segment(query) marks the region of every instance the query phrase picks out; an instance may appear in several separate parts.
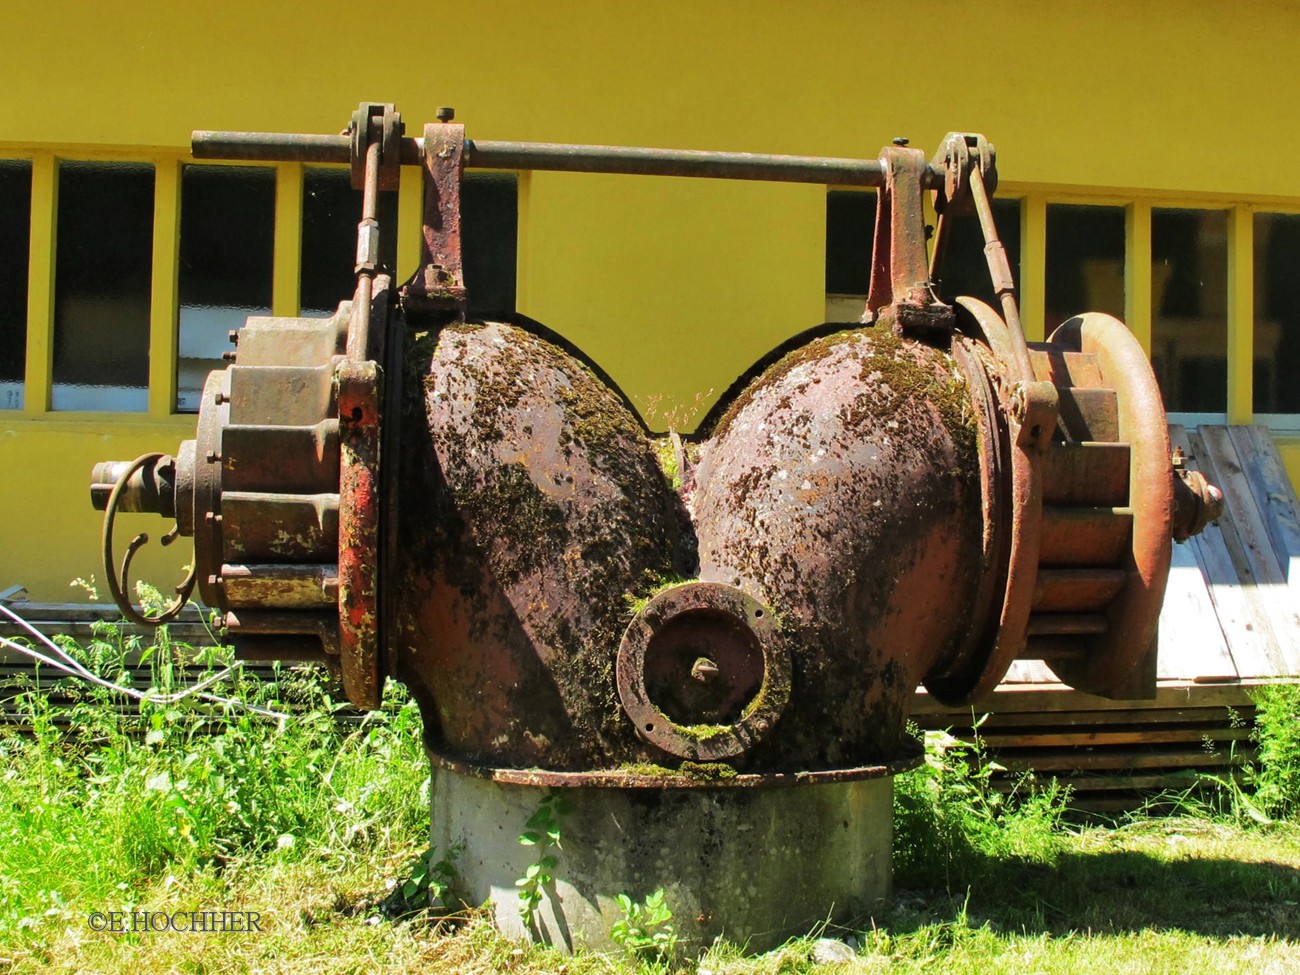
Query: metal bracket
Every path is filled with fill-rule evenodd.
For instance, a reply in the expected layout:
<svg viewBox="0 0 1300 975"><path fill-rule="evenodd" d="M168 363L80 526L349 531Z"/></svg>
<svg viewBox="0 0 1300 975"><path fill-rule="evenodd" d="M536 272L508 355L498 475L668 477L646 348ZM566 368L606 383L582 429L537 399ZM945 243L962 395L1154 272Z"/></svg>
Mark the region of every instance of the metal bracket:
<svg viewBox="0 0 1300 975"><path fill-rule="evenodd" d="M462 262L461 233L461 190L465 153L464 125L438 122L427 125L423 142L424 190L423 239L420 268L401 290L402 307L407 314L440 313L454 320L464 321L467 301Z"/></svg>
<svg viewBox="0 0 1300 975"><path fill-rule="evenodd" d="M894 144L883 149L880 161L886 174L877 209L873 248L873 260L867 305L862 319L864 323L887 322L902 334L913 336L948 335L956 322L952 308L939 300L932 290L927 257L923 197L929 169L921 151Z"/></svg>

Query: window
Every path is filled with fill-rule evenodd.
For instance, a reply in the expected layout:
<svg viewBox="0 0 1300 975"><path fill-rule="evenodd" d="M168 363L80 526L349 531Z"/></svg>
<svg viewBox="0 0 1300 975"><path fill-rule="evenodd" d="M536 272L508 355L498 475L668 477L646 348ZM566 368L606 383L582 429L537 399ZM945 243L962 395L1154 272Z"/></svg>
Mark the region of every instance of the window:
<svg viewBox="0 0 1300 975"><path fill-rule="evenodd" d="M1186 209L1153 209L1152 214L1152 323L1151 358L1168 411L1222 413L1227 410L1227 215L1226 211Z"/></svg>
<svg viewBox="0 0 1300 975"><path fill-rule="evenodd" d="M1124 272L1125 268L1125 208L1114 206L1049 204L1046 217L1045 296L1045 333L1048 337L1061 322L1083 312L1104 312L1123 320L1125 312Z"/></svg>
<svg viewBox="0 0 1300 975"><path fill-rule="evenodd" d="M827 193L826 230L826 317L831 322L854 322L861 317L869 290L877 203L877 195L873 192L833 190ZM934 289L941 299L950 302L958 296L971 296L997 307L985 256L983 235L977 217L972 214L954 218L948 225L949 238ZM1014 276L1018 278L1020 255L1020 204L1017 199L993 200L994 218Z"/></svg>
<svg viewBox="0 0 1300 975"><path fill-rule="evenodd" d="M24 376L25 372L31 189L31 167L29 162L21 160L0 160L0 227L4 228L0 236L0 409L21 409L24 404Z"/></svg>
<svg viewBox="0 0 1300 975"><path fill-rule="evenodd" d="M465 281L468 294L468 316L472 319L497 319L509 317L516 311L518 222L518 180L514 174L482 172L466 174L462 184L462 256Z"/></svg>
<svg viewBox="0 0 1300 975"><path fill-rule="evenodd" d="M304 175L302 245L300 277L300 313L307 316L332 316L341 301L350 300L356 289L357 228L361 217L362 192L351 188L350 171L339 169L308 169ZM391 268L396 259L397 225L397 194L386 192L379 194L378 218L381 240L381 261Z"/></svg>
<svg viewBox="0 0 1300 975"><path fill-rule="evenodd" d="M230 349L229 331L240 328L248 316L271 314L275 204L275 170L266 167L186 166L182 176L180 233L178 356L176 409L196 412L207 373L223 367L222 353Z"/></svg>
<svg viewBox="0 0 1300 975"><path fill-rule="evenodd" d="M1254 411L1267 414L1300 412L1300 385L1291 378L1300 375L1300 215L1268 213L1254 214Z"/></svg>
<svg viewBox="0 0 1300 975"><path fill-rule="evenodd" d="M148 404L148 373L154 186L154 167L142 164L65 162L59 167L52 403L55 410L146 411Z"/></svg>
<svg viewBox="0 0 1300 975"><path fill-rule="evenodd" d="M941 298L948 302L960 296L974 297L990 305L1001 314L1000 303L993 289L986 254L983 234L977 215L971 214L956 217L947 222L945 232L949 235L935 287ZM1020 276L1020 201L1013 199L993 199L992 206L995 224L1006 254L1013 278L1018 283Z"/></svg>
<svg viewBox="0 0 1300 975"><path fill-rule="evenodd" d="M834 322L854 322L859 320L865 308L865 297L869 290L877 197L874 192L836 190L827 192L826 227L826 320Z"/></svg>

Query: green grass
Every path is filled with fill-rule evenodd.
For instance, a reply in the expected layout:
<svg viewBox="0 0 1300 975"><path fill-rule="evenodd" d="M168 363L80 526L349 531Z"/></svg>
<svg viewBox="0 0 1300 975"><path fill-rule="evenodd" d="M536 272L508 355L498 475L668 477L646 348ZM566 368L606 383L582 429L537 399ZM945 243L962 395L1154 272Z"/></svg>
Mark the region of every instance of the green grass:
<svg viewBox="0 0 1300 975"><path fill-rule="evenodd" d="M420 903L435 879L427 868L427 769L417 708L397 688L389 692L383 709L359 724L340 725L335 701L316 677L285 670L274 682L241 681L234 696L294 715L284 722L205 704L139 705L96 690L56 709L36 692L25 697L31 732L0 731L0 972L438 972L645 972L663 970L662 961L633 937L624 953L571 957L504 941L477 911L439 918ZM682 969L712 975L830 971L920 973L1276 973L1300 971L1300 827L1289 823L1300 798L1299 689L1268 689L1258 708L1260 759L1242 788L1181 806L1193 815L1083 822L1068 811L1068 798L1054 784L1022 779L1010 797L993 788L992 765L982 747L931 734L924 767L896 781L895 898L888 909L751 958L725 943ZM262 932L212 934L114 934L89 930L89 913L113 911L257 911ZM99 672L118 679L125 649L110 631L84 654ZM176 684L188 652L164 643L152 651L156 685ZM819 967L811 959L816 935L845 939L856 952L849 963ZM1241 801L1266 815L1241 815Z"/></svg>

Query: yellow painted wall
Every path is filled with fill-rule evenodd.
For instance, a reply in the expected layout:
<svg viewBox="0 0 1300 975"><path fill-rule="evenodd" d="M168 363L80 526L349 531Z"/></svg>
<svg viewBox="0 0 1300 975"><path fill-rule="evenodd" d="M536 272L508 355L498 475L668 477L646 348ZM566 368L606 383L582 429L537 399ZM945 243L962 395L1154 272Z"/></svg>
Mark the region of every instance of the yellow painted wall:
<svg viewBox="0 0 1300 975"><path fill-rule="evenodd" d="M47 0L7 6L0 51L8 98L0 123L0 148L93 146L104 149L184 149L191 128L337 132L362 98L396 102L414 132L438 105L453 104L472 137L862 156L899 134L930 150L949 129L981 130L997 143L1003 182L1036 187L1137 190L1153 196L1203 192L1300 205L1287 160L1300 157L1300 132L1287 123L1286 106L1300 105L1300 77L1267 54L1300 29L1300 7L1278 2L948 0L923 7L852 0L511 3L495 0L440 5L403 0L370 9L336 0L309 3ZM761 352L822 317L824 196L819 188L534 174L522 197L520 309L576 341L645 407L658 396L660 414L693 409L697 394L722 390ZM66 580L92 570L98 522L85 501L88 470L99 459L127 459L146 448L172 450L191 427L187 419L63 417L32 410L0 420L0 585L23 581L38 599L66 598ZM1286 454L1293 478L1300 474L1300 443Z"/></svg>
<svg viewBox="0 0 1300 975"><path fill-rule="evenodd" d="M79 601L85 593L68 585L74 578L95 576L103 599L110 599L103 583L100 554L102 515L90 507L89 490L91 468L98 459L132 459L150 450L173 451L181 438L193 436L192 417L178 417L164 424L117 418L107 423L53 421L48 423L6 423L0 414L0 470L5 472L0 498L0 589L19 582L29 588L32 598L48 601ZM167 593L181 580L192 555L192 541L183 537L165 550L157 542L171 526L155 515L127 514L118 516L117 562L134 532L148 532L151 541L139 554L132 569Z"/></svg>

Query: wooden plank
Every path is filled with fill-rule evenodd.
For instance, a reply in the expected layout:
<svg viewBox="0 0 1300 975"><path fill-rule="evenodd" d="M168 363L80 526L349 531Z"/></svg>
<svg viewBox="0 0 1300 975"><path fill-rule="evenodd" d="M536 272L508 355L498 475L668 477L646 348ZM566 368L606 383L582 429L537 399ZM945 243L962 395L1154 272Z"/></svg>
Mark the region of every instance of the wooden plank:
<svg viewBox="0 0 1300 975"><path fill-rule="evenodd" d="M1241 585L1240 564L1245 561L1239 556L1235 561L1229 547L1239 550L1230 511L1219 522L1208 525L1203 532L1186 543L1192 547L1207 583L1211 600L1240 678L1271 678L1282 673L1282 658L1273 645L1274 639L1265 609L1253 598L1250 588ZM1182 448L1189 469L1200 470L1213 481L1213 464L1199 437L1181 428L1170 427L1172 446Z"/></svg>
<svg viewBox="0 0 1300 975"><path fill-rule="evenodd" d="M1184 723L1223 724L1229 720L1227 706L1199 707L1138 708L1110 711L1006 712L988 714L980 728L989 732L1010 728L1045 728L1102 727L1117 725L1155 723L1159 722ZM966 712L937 713L912 716L919 726L933 729L938 727L964 729L972 728L971 713ZM1251 705L1232 709L1238 720L1248 723L1253 719L1254 709Z"/></svg>
<svg viewBox="0 0 1300 975"><path fill-rule="evenodd" d="M1261 426L1229 426L1229 432L1240 458L1247 460L1246 471L1247 479L1263 519L1279 565L1293 592L1300 598L1300 504L1269 431Z"/></svg>
<svg viewBox="0 0 1300 975"><path fill-rule="evenodd" d="M1038 780L1040 786L1045 779L1055 781L1058 785L1070 788L1072 795L1072 806L1080 809L1080 803L1088 803L1095 793L1134 792L1158 792L1168 789L1185 788L1196 783L1190 777L1187 769L1173 772L1135 775L1097 773L1080 775L1050 775ZM994 790L1005 794L1015 791L1018 785L1015 779L999 778L992 782ZM1128 800L1129 808L1140 805L1141 797L1135 796ZM1233 770L1227 774L1239 779L1242 772ZM1222 770L1216 769L1215 775L1223 775Z"/></svg>
<svg viewBox="0 0 1300 975"><path fill-rule="evenodd" d="M1110 700L1071 689L1060 683L1001 685L994 692L971 706L977 714L1010 712L1074 710L1123 710L1131 708L1132 702ZM1236 707L1252 705L1251 690L1272 681L1252 677L1228 684L1197 684L1186 682L1168 682L1157 686L1156 707L1206 706L1223 705ZM912 713L917 714L949 712L953 710L933 699L921 688L913 700ZM1152 707L1147 700L1141 706Z"/></svg>
<svg viewBox="0 0 1300 975"><path fill-rule="evenodd" d="M1239 572L1247 600L1254 607L1257 621L1272 634L1271 655L1277 664L1276 675L1300 674L1300 609L1287 586L1227 429L1219 425L1207 425L1188 435L1190 443L1197 448L1207 475L1224 492L1230 530L1223 534Z"/></svg>
<svg viewBox="0 0 1300 975"><path fill-rule="evenodd" d="M1192 541L1172 545L1171 567L1158 627L1157 679L1203 679L1207 677L1229 680L1239 679L1240 673L1232 656Z"/></svg>
<svg viewBox="0 0 1300 975"><path fill-rule="evenodd" d="M1012 734L1003 734L981 730L980 738L992 749L1054 747L1092 747L1126 745L1153 745L1203 742L1208 739L1216 742L1248 740L1251 733L1249 728L1195 726L1188 728L1169 727L1160 724L1124 730L1082 730L1067 732L1052 731L1033 733L1023 731Z"/></svg>
<svg viewBox="0 0 1300 975"><path fill-rule="evenodd" d="M1160 752L1144 749L1111 750L1098 752L1061 750L1036 752L1029 756L1011 755L1001 752L996 755L997 761L1009 771L1030 771L1039 772L1111 769L1193 768L1197 767L1214 768L1239 764L1250 750L1239 748L1209 752L1199 749Z"/></svg>

